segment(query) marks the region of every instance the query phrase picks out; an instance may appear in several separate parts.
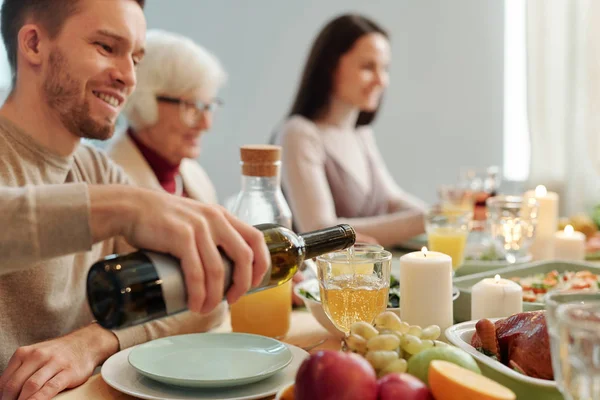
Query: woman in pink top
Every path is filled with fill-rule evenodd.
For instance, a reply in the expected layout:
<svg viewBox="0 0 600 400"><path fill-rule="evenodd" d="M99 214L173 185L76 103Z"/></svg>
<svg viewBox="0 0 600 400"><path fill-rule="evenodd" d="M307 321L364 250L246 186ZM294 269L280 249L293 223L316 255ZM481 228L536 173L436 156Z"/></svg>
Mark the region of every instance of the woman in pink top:
<svg viewBox="0 0 600 400"><path fill-rule="evenodd" d="M397 245L414 236L424 232L424 203L405 192L398 186L388 171L376 144L371 127L389 80L388 68L391 56L388 34L374 22L360 15L343 15L328 23L314 41L293 106L286 121L276 135L275 142L283 146L282 184L293 213L295 226L300 232L315 229L343 222L352 224L363 239L375 241L385 246Z"/></svg>

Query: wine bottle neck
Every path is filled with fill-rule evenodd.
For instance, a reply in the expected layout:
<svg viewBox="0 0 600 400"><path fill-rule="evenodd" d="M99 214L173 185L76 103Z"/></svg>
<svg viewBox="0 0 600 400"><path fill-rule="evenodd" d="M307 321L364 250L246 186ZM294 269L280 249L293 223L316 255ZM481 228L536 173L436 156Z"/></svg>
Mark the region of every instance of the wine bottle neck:
<svg viewBox="0 0 600 400"><path fill-rule="evenodd" d="M305 259L309 259L331 252L345 249L351 246L355 243L356 237L355 230L349 225L345 224L341 224L336 226L299 235L304 240L306 253Z"/></svg>

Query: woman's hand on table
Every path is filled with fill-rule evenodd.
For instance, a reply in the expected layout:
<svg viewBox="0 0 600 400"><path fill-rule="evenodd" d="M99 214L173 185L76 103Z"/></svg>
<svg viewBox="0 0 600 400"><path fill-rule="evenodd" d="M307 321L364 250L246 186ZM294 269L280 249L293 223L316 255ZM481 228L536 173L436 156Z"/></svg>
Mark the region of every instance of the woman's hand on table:
<svg viewBox="0 0 600 400"><path fill-rule="evenodd" d="M377 240L377 239L374 238L370 236L356 232L356 243L362 243L375 244L379 244Z"/></svg>
<svg viewBox="0 0 600 400"><path fill-rule="evenodd" d="M305 280L303 273L299 271L293 276L292 281L292 286L293 288L296 284L301 282ZM299 297L292 291L292 302L294 306L300 306L304 305L304 304L303 300Z"/></svg>
<svg viewBox="0 0 600 400"><path fill-rule="evenodd" d="M63 390L76 387L84 383L93 373L94 369L110 356L118 351L119 345L118 340L114 334L95 323L65 336L28 346L20 347L13 355L0 379L0 399L5 400L20 400L31 399L40 400L51 399Z"/></svg>

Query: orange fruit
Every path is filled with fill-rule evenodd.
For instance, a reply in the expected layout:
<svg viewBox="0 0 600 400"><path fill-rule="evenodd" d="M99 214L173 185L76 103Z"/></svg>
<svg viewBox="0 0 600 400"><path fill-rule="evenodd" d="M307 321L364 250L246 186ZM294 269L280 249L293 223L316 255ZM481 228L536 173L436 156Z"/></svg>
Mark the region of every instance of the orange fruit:
<svg viewBox="0 0 600 400"><path fill-rule="evenodd" d="M431 391L436 400L515 400L516 396L511 390L503 386L488 378L473 372L450 362L439 360L435 360L430 363L428 379Z"/></svg>
<svg viewBox="0 0 600 400"><path fill-rule="evenodd" d="M279 398L281 400L294 400L295 396L294 397L294 392L295 388L293 384L292 384L285 389Z"/></svg>

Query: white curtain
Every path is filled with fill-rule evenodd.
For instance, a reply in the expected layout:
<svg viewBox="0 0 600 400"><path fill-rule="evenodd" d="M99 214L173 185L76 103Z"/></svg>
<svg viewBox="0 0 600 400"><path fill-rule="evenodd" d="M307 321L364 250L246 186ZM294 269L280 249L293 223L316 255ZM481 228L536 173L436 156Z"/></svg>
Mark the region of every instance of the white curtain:
<svg viewBox="0 0 600 400"><path fill-rule="evenodd" d="M566 215L586 211L600 202L600 5L598 0L527 0L527 82L529 127L531 138L531 164L529 186L542 184L559 193L561 214Z"/></svg>

